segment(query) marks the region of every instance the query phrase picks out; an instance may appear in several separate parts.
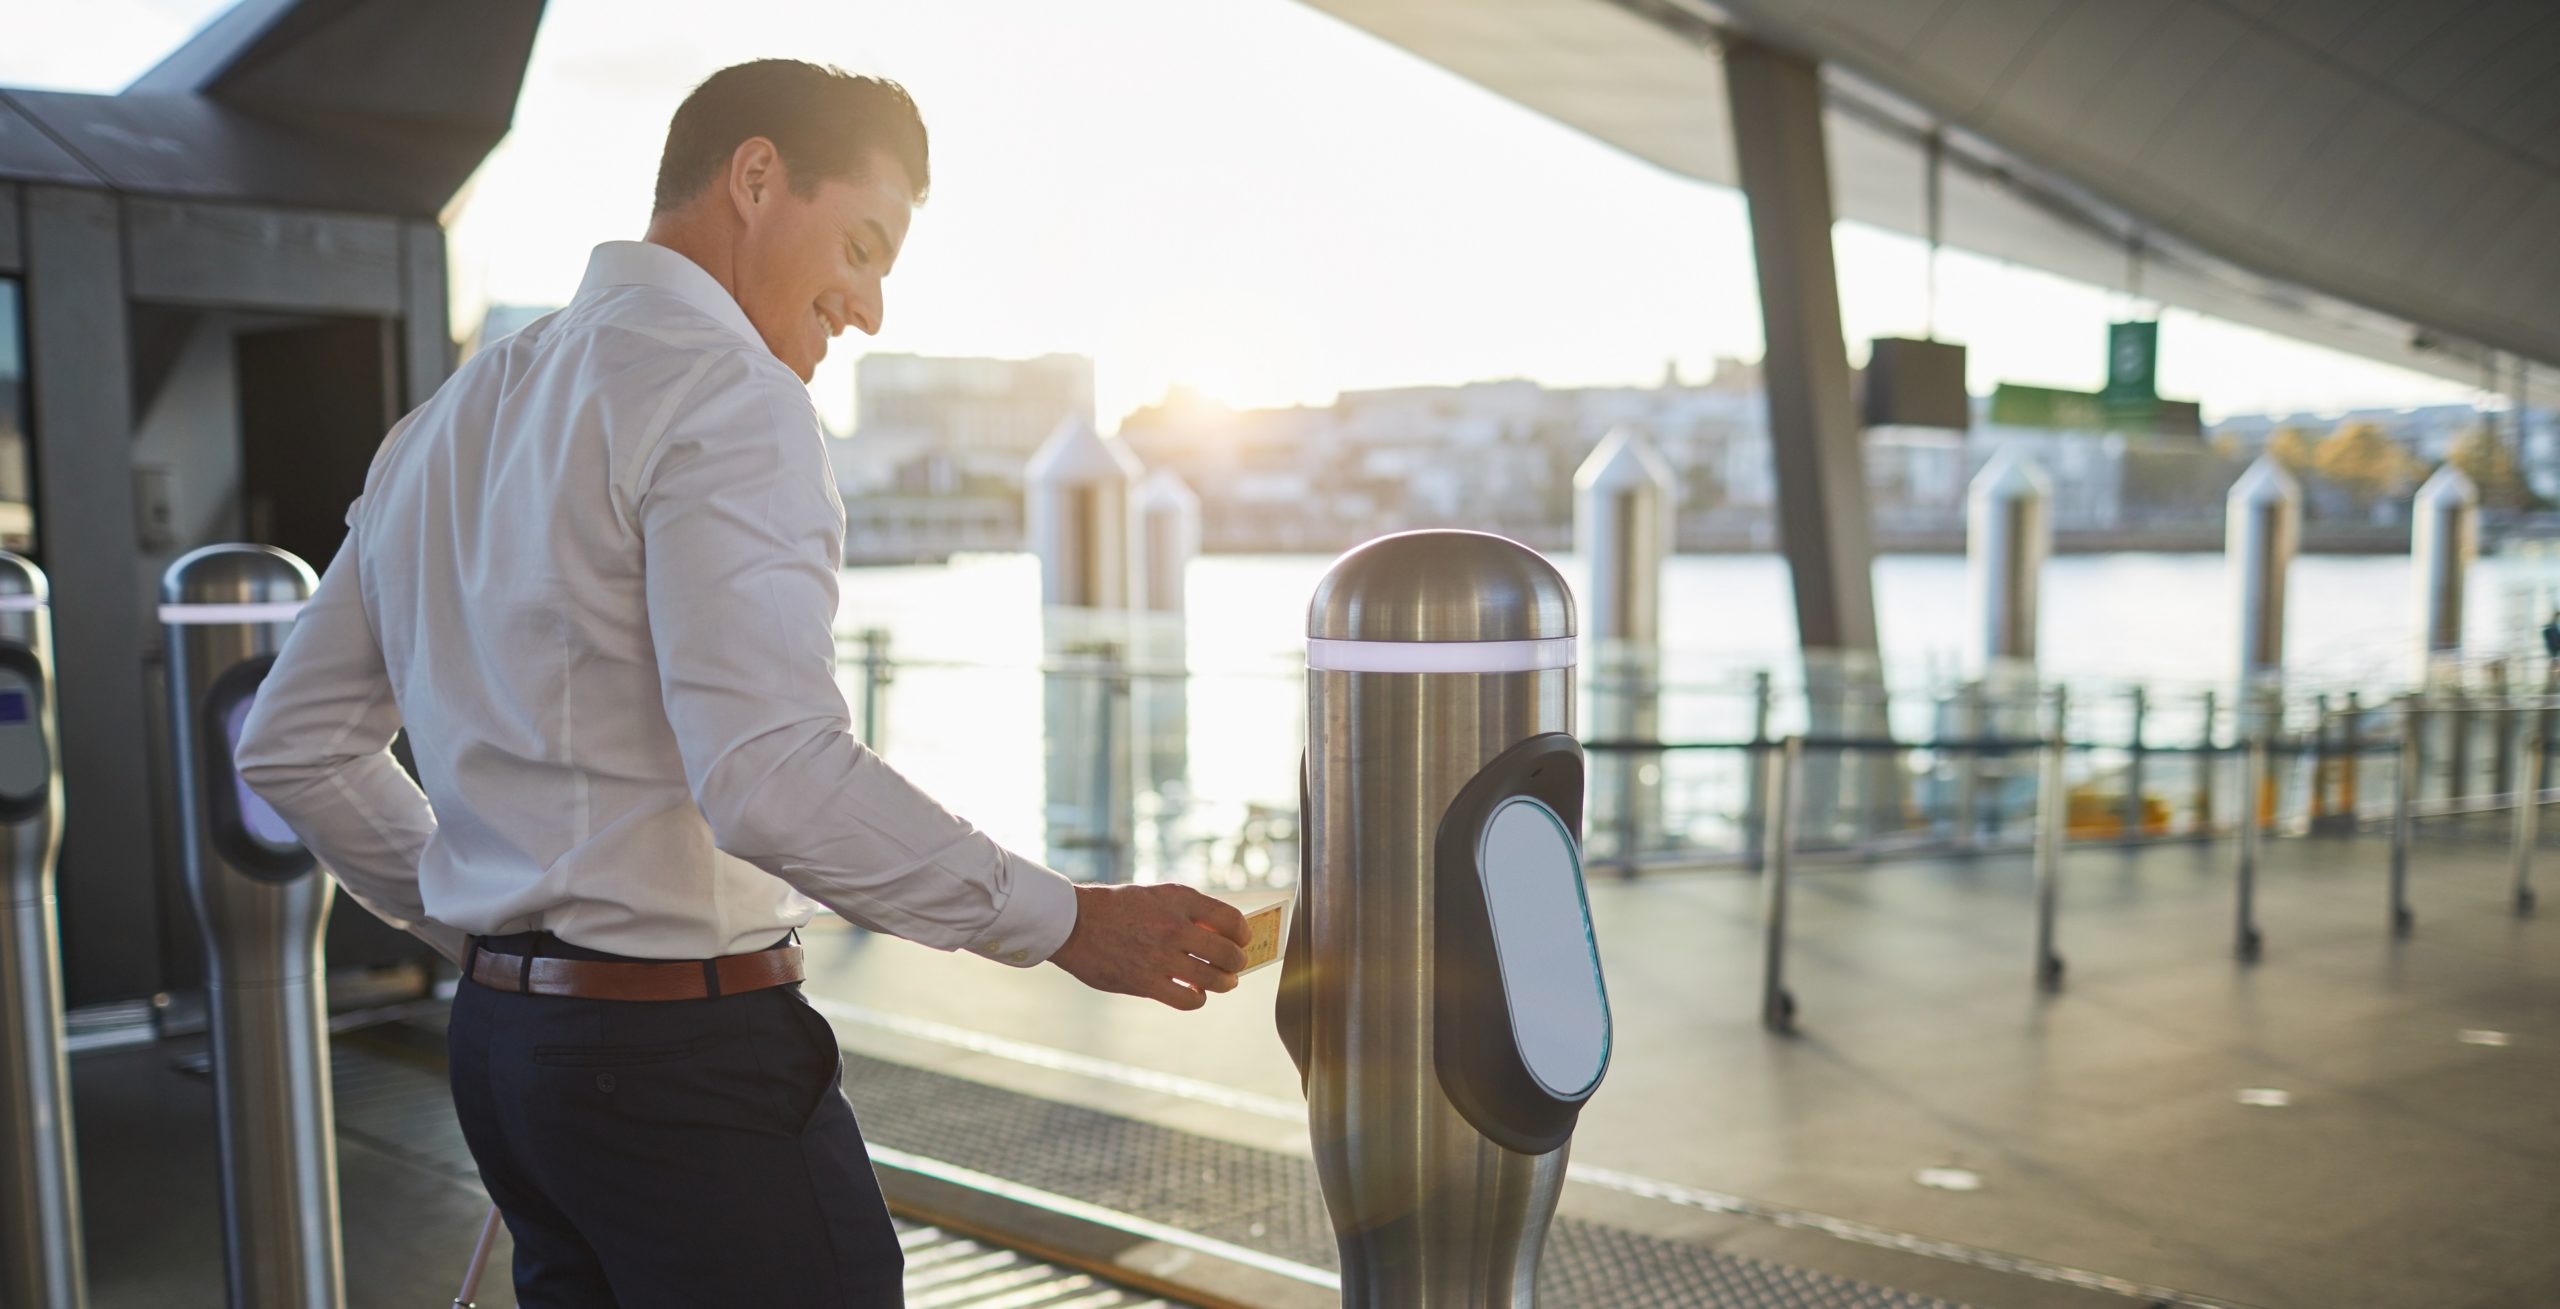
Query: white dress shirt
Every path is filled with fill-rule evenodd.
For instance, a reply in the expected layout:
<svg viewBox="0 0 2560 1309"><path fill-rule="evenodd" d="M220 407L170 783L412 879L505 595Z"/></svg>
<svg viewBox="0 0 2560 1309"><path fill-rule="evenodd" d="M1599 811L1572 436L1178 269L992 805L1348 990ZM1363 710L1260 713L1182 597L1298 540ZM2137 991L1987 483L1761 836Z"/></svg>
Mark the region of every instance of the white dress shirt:
<svg viewBox="0 0 2560 1309"><path fill-rule="evenodd" d="M580 946L638 957L690 959L762 948L810 918L815 902L874 930L1025 966L1047 959L1074 926L1070 883L949 813L855 738L835 675L834 615L845 518L809 395L720 284L688 258L662 246L620 241L598 247L573 302L477 355L383 441L348 517L350 531L258 694L236 755L240 771L364 906L458 957L461 935L544 929ZM425 793L398 767L387 746L405 722Z"/></svg>

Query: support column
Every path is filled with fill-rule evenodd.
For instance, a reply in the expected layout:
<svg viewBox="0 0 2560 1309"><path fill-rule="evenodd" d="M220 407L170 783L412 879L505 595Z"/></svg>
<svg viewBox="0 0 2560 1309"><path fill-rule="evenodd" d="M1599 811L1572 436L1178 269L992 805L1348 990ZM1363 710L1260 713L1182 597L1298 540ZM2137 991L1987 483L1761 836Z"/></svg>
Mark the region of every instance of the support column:
<svg viewBox="0 0 2560 1309"><path fill-rule="evenodd" d="M1834 222L1819 66L1807 58L1737 36L1723 40L1723 61L1739 178L1749 212L1765 339L1763 371L1780 540L1790 568L1805 671L1808 717L1813 735L1879 739L1887 730L1872 584L1872 537L1860 433L1843 341L1832 234ZM1901 777L1897 760L1885 753L1837 755L1814 749L1800 779L1803 830L1815 841L1846 835L1844 820L1860 814L1869 828L1899 821Z"/></svg>
<svg viewBox="0 0 2560 1309"><path fill-rule="evenodd" d="M1872 535L1860 437L1844 346L1832 241L1833 210L1818 65L1806 58L1739 37L1724 39L1724 66L1740 182L1748 204L1766 343L1763 369L1782 543L1790 566L1803 648L1873 654L1878 648L1872 585Z"/></svg>
<svg viewBox="0 0 2560 1309"><path fill-rule="evenodd" d="M142 586L132 489L132 415L126 291L118 203L100 191L31 186L25 192L26 309L40 561L52 580L64 789L74 807L65 828L59 884L67 998L71 1005L146 994L160 986L153 808L145 707L152 700L144 669L152 599Z"/></svg>

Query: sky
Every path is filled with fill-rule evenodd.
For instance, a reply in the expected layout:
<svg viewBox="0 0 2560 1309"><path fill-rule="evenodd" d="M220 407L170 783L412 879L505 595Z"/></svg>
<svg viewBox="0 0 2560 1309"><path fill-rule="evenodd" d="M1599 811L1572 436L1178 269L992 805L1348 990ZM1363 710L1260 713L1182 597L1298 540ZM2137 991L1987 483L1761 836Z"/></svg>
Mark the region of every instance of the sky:
<svg viewBox="0 0 2560 1309"><path fill-rule="evenodd" d="M852 359L865 349L1014 358L1061 350L1092 356L1102 425L1180 385L1240 406L1326 402L1343 389L1524 377L1552 385L1653 384L1671 367L1702 381L1718 356L1757 357L1762 346L1744 209L1738 192L1674 176L1496 96L1293 0L1080 0L550 0L512 131L449 213L457 336L491 303L559 304L572 294L594 243L641 234L666 120L689 87L720 66L759 56L800 57L900 79L921 105L933 140L934 188L888 285L885 328L873 341L843 336L811 385L820 411L841 430L852 414ZM1950 250L1939 255L1939 335L1968 344L1973 389L2004 380L2093 390L2103 381L2105 323L2140 308L2121 293ZM2471 402L2472 389L2173 309L2161 315L2160 390L2203 401L2208 419L2235 413ZM226 6L227 0L0 0L0 83L111 93ZM1927 252L1918 240L1846 222L1836 232L1844 325L1853 361L1871 336L1922 334Z"/></svg>

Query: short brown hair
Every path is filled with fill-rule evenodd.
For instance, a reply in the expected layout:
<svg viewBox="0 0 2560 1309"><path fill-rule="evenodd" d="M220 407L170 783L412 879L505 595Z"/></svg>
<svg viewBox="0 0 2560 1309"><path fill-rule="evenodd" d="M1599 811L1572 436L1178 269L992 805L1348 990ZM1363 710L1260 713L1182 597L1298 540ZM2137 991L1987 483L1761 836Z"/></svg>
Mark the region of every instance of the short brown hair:
<svg viewBox="0 0 2560 1309"><path fill-rule="evenodd" d="M758 136L772 142L788 170L795 195L809 196L823 180L856 180L864 176L870 153L880 150L898 162L909 177L914 201L922 202L930 183L927 133L909 92L896 82L795 60L772 59L748 62L720 70L701 83L677 109L669 129L656 184L655 211L662 213L686 203L719 176L740 144Z"/></svg>

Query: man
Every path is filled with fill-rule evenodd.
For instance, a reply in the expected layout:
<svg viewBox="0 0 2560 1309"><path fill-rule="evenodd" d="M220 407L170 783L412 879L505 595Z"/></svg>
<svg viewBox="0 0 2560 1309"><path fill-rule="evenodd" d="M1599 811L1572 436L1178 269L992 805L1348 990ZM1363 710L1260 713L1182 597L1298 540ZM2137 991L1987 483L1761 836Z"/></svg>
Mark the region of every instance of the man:
<svg viewBox="0 0 2560 1309"><path fill-rule="evenodd" d="M929 181L926 130L897 84L783 60L717 72L684 101L670 127L646 240L601 245L570 305L477 356L387 437L348 516L349 534L260 691L237 756L242 777L286 818L361 904L426 939L464 968L448 1041L456 1107L472 1151L514 1237L517 1293L524 1306L898 1305L902 1261L840 1080L833 1032L800 997L796 929L819 904L872 929L1025 967L1049 960L1087 985L1193 1010L1235 984L1247 931L1233 908L1180 886L1078 887L950 815L853 738L835 677L832 629L844 518L805 385L840 330L879 331L883 289ZM424 794L387 752L405 723Z"/></svg>

